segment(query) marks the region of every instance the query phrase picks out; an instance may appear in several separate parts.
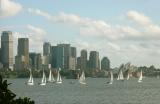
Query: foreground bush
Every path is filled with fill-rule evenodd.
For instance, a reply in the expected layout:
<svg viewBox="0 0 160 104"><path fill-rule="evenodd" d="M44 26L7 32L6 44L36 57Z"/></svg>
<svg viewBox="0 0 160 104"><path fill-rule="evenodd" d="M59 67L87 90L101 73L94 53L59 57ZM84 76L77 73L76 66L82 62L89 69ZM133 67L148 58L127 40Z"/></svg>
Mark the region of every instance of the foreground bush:
<svg viewBox="0 0 160 104"><path fill-rule="evenodd" d="M14 93L9 89L8 90L8 86L12 83L7 83L7 80L3 80L1 74L0 76L0 104L35 104L34 101L31 101L30 98L24 97L26 98L20 98L16 99L16 94Z"/></svg>

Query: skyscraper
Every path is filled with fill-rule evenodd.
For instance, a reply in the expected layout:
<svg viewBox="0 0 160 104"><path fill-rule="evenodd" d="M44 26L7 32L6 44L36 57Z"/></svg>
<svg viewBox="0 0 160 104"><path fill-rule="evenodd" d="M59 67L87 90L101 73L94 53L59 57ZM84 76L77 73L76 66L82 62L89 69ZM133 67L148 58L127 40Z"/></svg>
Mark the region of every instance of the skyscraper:
<svg viewBox="0 0 160 104"><path fill-rule="evenodd" d="M18 51L17 49L18 52L17 57L24 57L24 67L25 69L29 67L29 39L27 38L18 38Z"/></svg>
<svg viewBox="0 0 160 104"><path fill-rule="evenodd" d="M51 64L51 44L48 42L44 42L43 47L43 55L42 60L43 68L48 69L49 68L49 64Z"/></svg>
<svg viewBox="0 0 160 104"><path fill-rule="evenodd" d="M69 69L69 58L71 54L70 44L58 44L57 47L57 67L59 67L63 69Z"/></svg>
<svg viewBox="0 0 160 104"><path fill-rule="evenodd" d="M80 61L81 65L80 63L80 69L82 70L86 70L87 68L87 50L84 50L84 48L81 52Z"/></svg>
<svg viewBox="0 0 160 104"><path fill-rule="evenodd" d="M71 70L75 70L76 68L76 48L74 47L70 47L70 44L57 44L57 46L52 46L51 52L52 60L52 67L55 68L67 69Z"/></svg>
<svg viewBox="0 0 160 104"><path fill-rule="evenodd" d="M107 57L103 57L103 59L101 61L101 69L104 70L109 70L110 68L110 61Z"/></svg>
<svg viewBox="0 0 160 104"><path fill-rule="evenodd" d="M99 55L100 54L96 51L92 51L90 52L89 61L89 69L94 70L99 70L100 68Z"/></svg>
<svg viewBox="0 0 160 104"><path fill-rule="evenodd" d="M79 69L81 68L81 57L77 57L77 63L76 68Z"/></svg>
<svg viewBox="0 0 160 104"><path fill-rule="evenodd" d="M51 46L51 64L52 68L57 68L57 46Z"/></svg>
<svg viewBox="0 0 160 104"><path fill-rule="evenodd" d="M43 56L47 56L50 55L51 51L51 44L48 42L44 42L43 47Z"/></svg>
<svg viewBox="0 0 160 104"><path fill-rule="evenodd" d="M4 67L7 68L13 69L13 58L14 60L13 53L13 39L12 32L10 31L4 31L2 32L1 41L1 61Z"/></svg>
<svg viewBox="0 0 160 104"><path fill-rule="evenodd" d="M76 53L76 47L71 47L71 56L69 56L69 69L71 70L75 70L76 68L76 62L77 58L76 60L77 56L76 58L77 51Z"/></svg>

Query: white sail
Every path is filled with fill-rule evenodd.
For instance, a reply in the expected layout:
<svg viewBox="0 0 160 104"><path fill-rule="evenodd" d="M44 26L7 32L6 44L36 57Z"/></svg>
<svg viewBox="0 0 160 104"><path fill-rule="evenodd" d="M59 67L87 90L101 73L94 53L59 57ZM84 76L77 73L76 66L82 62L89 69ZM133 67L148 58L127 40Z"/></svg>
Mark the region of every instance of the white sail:
<svg viewBox="0 0 160 104"><path fill-rule="evenodd" d="M142 70L141 70L139 79L138 80L139 83L142 82L143 74L142 75Z"/></svg>
<svg viewBox="0 0 160 104"><path fill-rule="evenodd" d="M48 77L48 82L55 82L55 80L52 73L51 69L50 68L49 79Z"/></svg>
<svg viewBox="0 0 160 104"><path fill-rule="evenodd" d="M60 74L58 69L57 80L56 84L57 83L60 83L58 84L62 83L62 79Z"/></svg>
<svg viewBox="0 0 160 104"><path fill-rule="evenodd" d="M34 85L34 83L32 73L30 68L30 77L27 83L29 85Z"/></svg>
<svg viewBox="0 0 160 104"><path fill-rule="evenodd" d="M43 69L43 74L42 79L40 85L46 85L46 76L44 71Z"/></svg>
<svg viewBox="0 0 160 104"><path fill-rule="evenodd" d="M130 77L129 72L128 71L127 78L128 81Z"/></svg>
<svg viewBox="0 0 160 104"><path fill-rule="evenodd" d="M84 84L86 84L85 79L85 74L83 70L82 73L79 79L79 83Z"/></svg>
<svg viewBox="0 0 160 104"><path fill-rule="evenodd" d="M110 82L108 82L108 84L112 84L113 82L113 74L111 70L110 72Z"/></svg>
<svg viewBox="0 0 160 104"><path fill-rule="evenodd" d="M120 75L119 76L120 80L124 80L123 73L121 69L120 71Z"/></svg>
<svg viewBox="0 0 160 104"><path fill-rule="evenodd" d="M119 71L117 80L124 80L122 69L119 70L121 71Z"/></svg>

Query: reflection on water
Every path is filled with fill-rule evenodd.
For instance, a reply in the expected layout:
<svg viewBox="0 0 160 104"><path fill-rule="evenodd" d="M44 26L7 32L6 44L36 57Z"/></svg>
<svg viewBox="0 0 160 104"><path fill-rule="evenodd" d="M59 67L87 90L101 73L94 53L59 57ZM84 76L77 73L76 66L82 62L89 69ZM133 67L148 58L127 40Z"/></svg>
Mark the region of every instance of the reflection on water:
<svg viewBox="0 0 160 104"><path fill-rule="evenodd" d="M106 85L107 79L103 78L88 78L86 79L87 85L80 85L77 80L73 79L64 79L63 84L48 84L45 86L38 86L38 84L36 84L42 80L40 79L35 79L35 81L36 85L32 86L28 86L24 84L28 79L9 79L9 83L10 81L12 83L11 88L14 92L18 94L18 96L24 97L25 96L29 97L34 100L35 100L36 104L159 104L160 100L160 80L155 78L145 78L142 83L137 83L137 79L134 78L124 82L115 80L112 85Z"/></svg>

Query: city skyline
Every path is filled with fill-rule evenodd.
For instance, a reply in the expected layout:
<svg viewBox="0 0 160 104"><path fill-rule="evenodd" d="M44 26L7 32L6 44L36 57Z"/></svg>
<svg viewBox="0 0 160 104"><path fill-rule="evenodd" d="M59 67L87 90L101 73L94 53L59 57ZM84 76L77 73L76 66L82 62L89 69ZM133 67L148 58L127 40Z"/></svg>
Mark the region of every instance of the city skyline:
<svg viewBox="0 0 160 104"><path fill-rule="evenodd" d="M0 25L0 32L9 30L13 31L14 41L14 49L18 48L17 47L17 40L15 39L28 37L30 42L30 51L42 52L43 42L51 42L52 45L55 45L59 43L69 43L78 48L78 56L80 56L80 50L85 49L89 52L95 50L99 52L102 60L102 56L106 56L110 59L111 63L111 67L115 67L120 65L122 63L130 62L138 66L143 65L149 66L154 65L159 68L160 66L159 62L160 53L160 49L158 49L160 46L160 27L159 16L156 11L160 9L158 0L148 1L144 0L126 1L128 0L120 1L116 1L104 0L100 1L96 0L94 2L90 0L85 1L83 0L59 1L55 0L47 1L40 1L38 2L29 0L25 1L21 0L1 0ZM18 52L14 52L15 55Z"/></svg>

